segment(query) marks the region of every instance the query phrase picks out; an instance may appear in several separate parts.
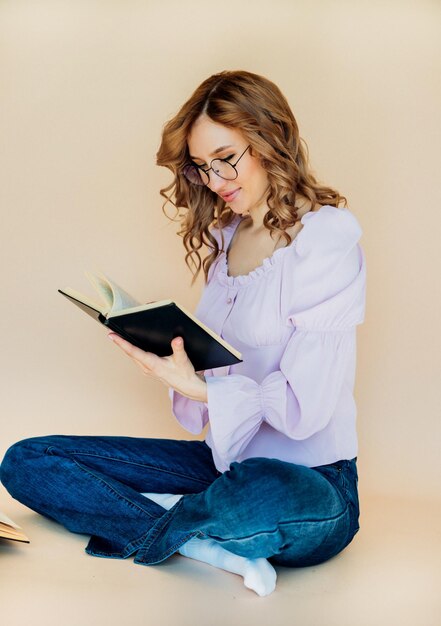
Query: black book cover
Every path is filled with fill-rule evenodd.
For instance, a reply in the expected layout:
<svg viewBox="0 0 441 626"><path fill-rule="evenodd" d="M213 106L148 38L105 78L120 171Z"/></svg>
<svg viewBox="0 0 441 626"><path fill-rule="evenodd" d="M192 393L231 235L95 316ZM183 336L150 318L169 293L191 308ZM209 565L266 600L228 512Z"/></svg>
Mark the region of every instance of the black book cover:
<svg viewBox="0 0 441 626"><path fill-rule="evenodd" d="M174 337L181 336L184 340L184 348L196 371L200 371L235 364L241 361L202 327L186 315L175 303L171 303L125 314L120 314L107 318L102 313L58 289L61 293L95 319L134 345L146 351L151 352L161 357L172 355L171 342Z"/></svg>

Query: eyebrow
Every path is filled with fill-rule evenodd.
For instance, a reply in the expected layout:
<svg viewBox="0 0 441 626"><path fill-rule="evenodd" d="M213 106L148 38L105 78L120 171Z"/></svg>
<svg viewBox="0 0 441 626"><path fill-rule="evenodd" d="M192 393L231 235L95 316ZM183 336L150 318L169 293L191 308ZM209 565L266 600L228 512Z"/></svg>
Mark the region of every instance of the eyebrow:
<svg viewBox="0 0 441 626"><path fill-rule="evenodd" d="M225 145L218 148L212 153L208 156L213 156L219 153L228 148L230 148L234 146L230 144L229 145ZM203 160L198 157L192 156L190 154L190 158L194 160L194 159L201 160Z"/></svg>

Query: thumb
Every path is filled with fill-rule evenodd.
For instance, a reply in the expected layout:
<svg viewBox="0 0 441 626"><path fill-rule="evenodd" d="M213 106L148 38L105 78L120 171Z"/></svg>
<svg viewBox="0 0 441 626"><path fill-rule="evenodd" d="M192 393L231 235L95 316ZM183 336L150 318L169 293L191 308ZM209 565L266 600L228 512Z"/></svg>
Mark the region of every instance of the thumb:
<svg viewBox="0 0 441 626"><path fill-rule="evenodd" d="M171 344L174 356L175 355L181 356L185 354L184 346L184 342L182 337L176 337L172 340Z"/></svg>

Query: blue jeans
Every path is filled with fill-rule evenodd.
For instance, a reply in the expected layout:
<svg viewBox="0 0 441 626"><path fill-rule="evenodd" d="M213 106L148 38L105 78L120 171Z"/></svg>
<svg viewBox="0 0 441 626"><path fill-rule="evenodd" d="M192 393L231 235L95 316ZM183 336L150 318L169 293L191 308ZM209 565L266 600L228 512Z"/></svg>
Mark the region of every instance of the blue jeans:
<svg viewBox="0 0 441 626"><path fill-rule="evenodd" d="M228 471L220 474L214 465L210 449L204 442L122 437L72 436L53 435L26 439L10 446L0 467L0 480L13 497L32 509L62 524L70 531L92 535L85 551L94 556L125 558L135 554L135 563L150 565L164 561L192 537L212 538L229 551L250 558L264 557L274 564L292 567L315 565L331 558L348 545L359 528L356 458L311 468L274 459L256 458L232 463ZM141 495L142 492L186 494L168 511Z"/></svg>

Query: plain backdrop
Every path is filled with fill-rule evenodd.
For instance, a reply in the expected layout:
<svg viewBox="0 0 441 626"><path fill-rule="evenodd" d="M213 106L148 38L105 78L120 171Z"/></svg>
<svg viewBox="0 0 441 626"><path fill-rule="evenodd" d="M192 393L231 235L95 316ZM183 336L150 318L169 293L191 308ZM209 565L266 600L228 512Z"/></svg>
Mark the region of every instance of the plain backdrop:
<svg viewBox="0 0 441 626"><path fill-rule="evenodd" d="M213 2L169 0L55 0L37 1L5 0L0 3L0 167L1 241L0 458L9 445L21 438L52 433L191 438L173 419L166 387L145 377L106 337L106 332L58 294L56 289L68 286L92 295L83 270L102 270L142 301L173 297L193 311L202 289L201 279L192 287L177 224L164 217L159 189L171 180L167 171L154 165L162 127L205 77L224 69L243 69L265 75L279 85L291 104L318 178L343 193L362 227L368 270L366 321L358 330L356 397L358 412L360 491L439 499L441 414L439 373L440 349L440 217L441 4L427 1L251 0Z"/></svg>

